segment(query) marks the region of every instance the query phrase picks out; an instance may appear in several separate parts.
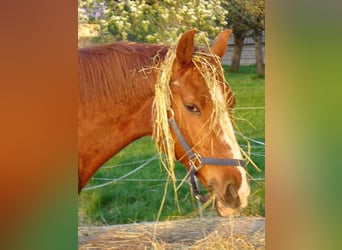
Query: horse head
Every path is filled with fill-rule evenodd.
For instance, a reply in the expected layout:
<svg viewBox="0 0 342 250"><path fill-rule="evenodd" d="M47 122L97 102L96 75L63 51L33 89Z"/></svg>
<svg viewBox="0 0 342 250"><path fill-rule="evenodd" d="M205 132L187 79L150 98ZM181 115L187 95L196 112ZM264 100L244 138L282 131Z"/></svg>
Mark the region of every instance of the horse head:
<svg viewBox="0 0 342 250"><path fill-rule="evenodd" d="M174 142L174 154L176 159L184 164L188 170L194 174L209 191L210 195L215 197L215 205L218 215L226 217L241 207L245 207L250 190L239 146L235 137L232 124L232 112L234 104L234 96L225 80L220 60L226 51L227 42L232 30L223 31L216 39L209 51L195 51L194 42L195 31L191 30L184 33L179 40L173 62L169 84L171 93L170 106L167 113L172 137Z"/></svg>

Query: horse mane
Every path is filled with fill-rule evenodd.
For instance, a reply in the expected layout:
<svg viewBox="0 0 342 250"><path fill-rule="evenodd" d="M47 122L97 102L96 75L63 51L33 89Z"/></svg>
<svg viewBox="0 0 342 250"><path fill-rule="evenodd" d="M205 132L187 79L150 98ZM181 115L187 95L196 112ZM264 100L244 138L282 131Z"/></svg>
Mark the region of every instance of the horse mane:
<svg viewBox="0 0 342 250"><path fill-rule="evenodd" d="M133 103L137 103L142 99L147 98L154 93L154 85L155 81L154 66L158 61L162 60L166 53L168 48L166 46L146 44L141 44L129 42L117 42L111 44L79 49L78 54L79 86L79 99L80 103L84 104L103 103L115 105L125 103L129 100Z"/></svg>

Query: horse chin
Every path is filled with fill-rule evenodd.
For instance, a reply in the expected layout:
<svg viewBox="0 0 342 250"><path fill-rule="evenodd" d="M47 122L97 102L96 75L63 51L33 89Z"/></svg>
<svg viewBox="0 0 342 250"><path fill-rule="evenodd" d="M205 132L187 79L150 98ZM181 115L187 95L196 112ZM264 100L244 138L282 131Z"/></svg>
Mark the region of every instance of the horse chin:
<svg viewBox="0 0 342 250"><path fill-rule="evenodd" d="M220 199L216 199L215 202L215 208L218 215L218 216L223 217L227 217L231 215L237 211L239 209L235 208L232 208L227 205Z"/></svg>

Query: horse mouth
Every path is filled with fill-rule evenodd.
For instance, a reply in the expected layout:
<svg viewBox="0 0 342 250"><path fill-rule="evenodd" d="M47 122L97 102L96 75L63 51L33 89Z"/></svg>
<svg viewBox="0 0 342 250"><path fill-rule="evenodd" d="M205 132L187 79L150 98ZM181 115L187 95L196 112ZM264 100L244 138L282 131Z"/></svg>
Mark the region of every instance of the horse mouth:
<svg viewBox="0 0 342 250"><path fill-rule="evenodd" d="M211 199L213 199L215 209L218 216L223 217L227 217L238 211L239 207L245 207L241 203L240 198L238 194L233 185L229 184L225 189L225 192L223 193L218 190L217 186L212 183L211 183L208 188Z"/></svg>
<svg viewBox="0 0 342 250"><path fill-rule="evenodd" d="M200 201L203 203L204 203L210 200L214 202L214 205L217 215L221 217L227 217L238 211L238 210L240 207L239 197L237 200L232 203L233 202L228 202L221 198L219 196L212 193L210 193L205 196L200 197Z"/></svg>
<svg viewBox="0 0 342 250"><path fill-rule="evenodd" d="M215 201L214 205L218 216L223 217L227 217L231 215L237 211L239 207L233 208L229 206L223 201L219 198L216 198Z"/></svg>

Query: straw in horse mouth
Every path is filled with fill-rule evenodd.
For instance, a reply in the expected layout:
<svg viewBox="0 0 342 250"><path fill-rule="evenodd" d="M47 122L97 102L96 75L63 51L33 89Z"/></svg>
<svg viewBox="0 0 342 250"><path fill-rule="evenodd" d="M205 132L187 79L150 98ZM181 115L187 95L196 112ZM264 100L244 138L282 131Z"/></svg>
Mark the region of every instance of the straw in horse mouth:
<svg viewBox="0 0 342 250"><path fill-rule="evenodd" d="M216 194L215 193L212 189L207 195L203 196L200 197L200 200L202 204L203 204L210 201L214 202L214 206L218 216L223 217L227 217L236 212L239 208L239 200L237 201L235 201L235 208L232 208L228 203L228 202L223 199Z"/></svg>
<svg viewBox="0 0 342 250"><path fill-rule="evenodd" d="M221 199L215 199L215 208L218 215L222 217L227 217L232 214L238 210L237 208L234 209L227 206L223 203Z"/></svg>

